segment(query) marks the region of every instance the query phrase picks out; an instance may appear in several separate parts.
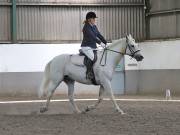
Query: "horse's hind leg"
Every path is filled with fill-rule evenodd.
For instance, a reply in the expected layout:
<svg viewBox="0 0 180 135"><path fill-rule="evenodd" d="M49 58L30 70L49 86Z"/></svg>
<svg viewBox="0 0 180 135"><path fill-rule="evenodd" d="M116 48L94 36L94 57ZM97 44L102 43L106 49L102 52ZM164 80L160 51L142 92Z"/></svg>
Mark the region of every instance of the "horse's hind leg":
<svg viewBox="0 0 180 135"><path fill-rule="evenodd" d="M58 82L58 84L53 82L54 81L50 81L48 85L47 94L47 101L45 107L40 108L40 112L43 113L47 111L48 111L48 107L49 107L50 100L55 90L59 84Z"/></svg>
<svg viewBox="0 0 180 135"><path fill-rule="evenodd" d="M97 107L101 102L103 100L103 96L104 90L103 86L100 86L99 92L99 96L98 100L95 104L88 106L87 107L84 111L84 113L92 110L97 108Z"/></svg>
<svg viewBox="0 0 180 135"><path fill-rule="evenodd" d="M81 112L78 108L74 101L74 82L75 84L74 80L69 79L65 78L67 79L64 79L64 82L67 84L68 88L68 97L71 104L73 108L73 112L77 113L81 113Z"/></svg>

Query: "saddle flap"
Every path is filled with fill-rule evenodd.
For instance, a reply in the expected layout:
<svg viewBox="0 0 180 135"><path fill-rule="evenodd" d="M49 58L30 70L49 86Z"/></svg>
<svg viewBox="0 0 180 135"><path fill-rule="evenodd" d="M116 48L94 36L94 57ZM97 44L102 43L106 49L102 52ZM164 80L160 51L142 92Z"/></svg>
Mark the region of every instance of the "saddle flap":
<svg viewBox="0 0 180 135"><path fill-rule="evenodd" d="M74 65L81 66L85 66L84 63L84 57L86 56L73 55L71 57L71 61Z"/></svg>

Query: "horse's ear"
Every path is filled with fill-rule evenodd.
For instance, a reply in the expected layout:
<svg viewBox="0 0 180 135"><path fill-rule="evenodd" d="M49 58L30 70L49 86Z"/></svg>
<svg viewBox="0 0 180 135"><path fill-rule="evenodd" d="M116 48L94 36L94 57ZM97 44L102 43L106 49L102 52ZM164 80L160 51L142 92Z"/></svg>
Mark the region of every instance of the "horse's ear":
<svg viewBox="0 0 180 135"><path fill-rule="evenodd" d="M126 34L126 40L130 39L129 38L128 34L127 36Z"/></svg>
<svg viewBox="0 0 180 135"><path fill-rule="evenodd" d="M132 36L133 35L129 34L129 37L132 38Z"/></svg>

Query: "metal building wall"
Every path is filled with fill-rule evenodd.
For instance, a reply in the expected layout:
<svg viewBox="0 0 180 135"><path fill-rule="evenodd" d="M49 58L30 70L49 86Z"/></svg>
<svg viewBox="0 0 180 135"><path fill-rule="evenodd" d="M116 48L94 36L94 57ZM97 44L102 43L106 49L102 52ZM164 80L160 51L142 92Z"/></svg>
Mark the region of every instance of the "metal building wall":
<svg viewBox="0 0 180 135"><path fill-rule="evenodd" d="M81 3L88 4L115 4L126 3L130 4L129 3L133 4L137 3L140 4L138 3L143 3L144 0L17 0L17 2L21 2L30 3L34 2L39 3L56 3L54 4L61 3L67 3L65 4L69 3L73 4L75 3L79 4L79 3L83 4ZM9 0L5 0L3 1L7 1Z"/></svg>
<svg viewBox="0 0 180 135"><path fill-rule="evenodd" d="M105 35L106 39L110 40L114 40L124 36L129 33L130 33L137 39L144 39L144 33L145 35L144 26L144 12L142 6L141 8L134 6L121 6L123 7L115 6L116 7L112 6L108 7L103 7L99 8L99 7L94 8L90 7L86 7L82 8L83 16L84 17L87 12L91 10L96 11L99 17L97 20L97 25L102 33Z"/></svg>
<svg viewBox="0 0 180 135"><path fill-rule="evenodd" d="M6 42L10 40L10 8L8 6L0 5L0 41L5 42ZM5 1L6 0L2 1L5 2Z"/></svg>
<svg viewBox="0 0 180 135"><path fill-rule="evenodd" d="M120 38L124 36L128 33L131 33L135 38L140 40L144 39L145 35L145 19L144 6L145 0L90 0L86 1L82 0L72 0L67 2L63 0L17 0L17 41L20 42L78 42L82 40L82 34L81 30L83 26L85 15L88 11L94 11L98 14L97 24L100 30L103 34L107 40L111 41ZM3 35L6 37L1 37L0 41L8 39L10 40L7 35ZM0 6L6 9L10 9L11 5L7 6ZM1 27L5 28L1 23L0 29ZM8 31L8 35L10 35L10 31ZM9 0L3 0L6 2ZM0 0L0 5L2 3Z"/></svg>
<svg viewBox="0 0 180 135"><path fill-rule="evenodd" d="M147 30L147 32L149 31L149 37L147 37L151 39L168 38L175 38L180 37L180 1L178 0L149 0L149 12L147 15L148 21L149 19L149 24L147 24L147 26L149 25L149 30Z"/></svg>
<svg viewBox="0 0 180 135"><path fill-rule="evenodd" d="M52 7L44 6L40 7L38 6L34 7L30 6L20 6L17 11L17 27L18 25L17 29L18 33L16 34L19 36L16 38L20 41L59 41L57 40L65 41L72 40L70 41L79 40L80 38L80 28L79 15L78 8L76 7L60 7L62 8L56 7Z"/></svg>

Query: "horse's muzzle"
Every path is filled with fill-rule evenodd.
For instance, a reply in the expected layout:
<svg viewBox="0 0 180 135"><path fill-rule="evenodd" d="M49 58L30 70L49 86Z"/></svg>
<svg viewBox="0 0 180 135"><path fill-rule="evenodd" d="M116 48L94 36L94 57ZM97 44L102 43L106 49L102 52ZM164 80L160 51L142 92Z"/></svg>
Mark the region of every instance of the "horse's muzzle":
<svg viewBox="0 0 180 135"><path fill-rule="evenodd" d="M138 61L142 61L144 58L142 55L138 54L133 57Z"/></svg>

